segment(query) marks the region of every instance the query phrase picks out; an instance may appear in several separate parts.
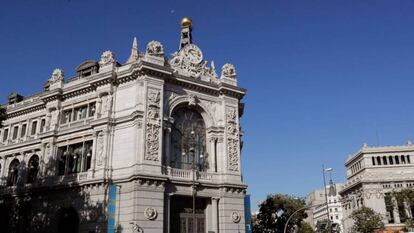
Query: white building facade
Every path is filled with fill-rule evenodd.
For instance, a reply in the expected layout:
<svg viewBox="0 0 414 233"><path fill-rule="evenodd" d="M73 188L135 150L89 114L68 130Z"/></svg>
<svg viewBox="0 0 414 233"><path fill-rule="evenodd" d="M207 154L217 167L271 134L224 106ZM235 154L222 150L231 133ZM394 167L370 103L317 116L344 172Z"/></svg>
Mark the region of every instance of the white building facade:
<svg viewBox="0 0 414 233"><path fill-rule="evenodd" d="M353 211L363 206L371 208L382 216L384 223L387 228L398 228L404 226L405 219L412 218L412 211L414 211L414 206L408 206L407 203L400 203L391 194L402 189L414 187L414 165L413 161L414 151L414 146L409 142L405 145L400 146L378 147L370 147L366 144L355 154L350 156L345 164L347 171L347 181L344 188L340 193L342 197L342 201L344 212L344 226L345 232L351 232L353 222L350 216Z"/></svg>
<svg viewBox="0 0 414 233"><path fill-rule="evenodd" d="M7 109L7 118L0 129L0 224L3 230L10 232L69 232L111 232L180 233L195 232L199 233L216 232L216 233L245 232L244 213L244 199L247 187L242 180L240 151L242 134L240 122L244 107L241 102L246 90L237 86L236 70L232 64L224 64L218 76L213 61L209 66L202 52L192 41L192 21L185 17L181 23L181 34L179 50L170 57L166 57L162 44L157 41L150 41L143 52L139 51L136 38L133 44L131 54L126 63L120 64L111 51L104 52L99 61L85 61L76 68L77 76L64 81L64 72L58 68L54 70L42 93L27 97L13 94L9 96L9 103L3 106Z"/></svg>
<svg viewBox="0 0 414 233"><path fill-rule="evenodd" d="M324 204L326 203L325 190L323 189L315 190L307 195L307 205L314 206L307 211L308 216L307 221L314 228L316 228L318 222L324 222L329 218L335 228L342 232L343 227L342 222L343 218L342 207L340 199L339 191L341 191L343 187L343 184L333 184L331 181L331 185L326 186L326 192L328 203L328 205Z"/></svg>

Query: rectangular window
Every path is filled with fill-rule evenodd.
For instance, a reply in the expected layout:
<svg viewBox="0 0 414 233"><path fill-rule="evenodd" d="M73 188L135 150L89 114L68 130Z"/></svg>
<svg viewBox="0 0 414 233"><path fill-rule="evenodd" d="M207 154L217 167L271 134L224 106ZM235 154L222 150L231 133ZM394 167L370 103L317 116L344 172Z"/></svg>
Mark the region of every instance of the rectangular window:
<svg viewBox="0 0 414 233"><path fill-rule="evenodd" d="M61 123L64 124L69 123L71 120L72 111L71 109L69 110L65 110L62 115Z"/></svg>
<svg viewBox="0 0 414 233"><path fill-rule="evenodd" d="M405 158L406 157L402 155L401 158L401 162L402 164L406 164Z"/></svg>
<svg viewBox="0 0 414 233"><path fill-rule="evenodd" d="M87 112L87 107L86 105L84 106L78 107L74 109L74 114L73 119L74 121L79 120L86 118Z"/></svg>
<svg viewBox="0 0 414 233"><path fill-rule="evenodd" d="M95 114L96 110L96 106L95 102L91 103L89 105L89 110L88 115L89 117L93 117Z"/></svg>
<svg viewBox="0 0 414 233"><path fill-rule="evenodd" d="M46 124L45 119L42 119L40 125L40 133L44 132L45 130L45 122Z"/></svg>
<svg viewBox="0 0 414 233"><path fill-rule="evenodd" d="M37 121L33 121L32 123L31 130L31 135L35 135L37 131Z"/></svg>
<svg viewBox="0 0 414 233"><path fill-rule="evenodd" d="M13 132L12 139L13 140L17 139L18 133L18 126L16 126L13 128Z"/></svg>
<svg viewBox="0 0 414 233"><path fill-rule="evenodd" d="M21 137L25 137L26 136L27 124L23 124L22 126L21 133Z"/></svg>
<svg viewBox="0 0 414 233"><path fill-rule="evenodd" d="M395 164L400 164L399 159L399 157L397 156L395 156Z"/></svg>
<svg viewBox="0 0 414 233"><path fill-rule="evenodd" d="M375 157L372 157L372 165L375 166Z"/></svg>
<svg viewBox="0 0 414 233"><path fill-rule="evenodd" d="M92 141L83 142L66 146L60 147L58 149L58 174L61 175L76 173L83 172L89 170L91 166L92 148Z"/></svg>
<svg viewBox="0 0 414 233"><path fill-rule="evenodd" d="M8 128L4 130L3 138L3 142L4 142L8 139L9 129Z"/></svg>
<svg viewBox="0 0 414 233"><path fill-rule="evenodd" d="M411 163L410 160L410 155L407 155L407 163L410 164Z"/></svg>

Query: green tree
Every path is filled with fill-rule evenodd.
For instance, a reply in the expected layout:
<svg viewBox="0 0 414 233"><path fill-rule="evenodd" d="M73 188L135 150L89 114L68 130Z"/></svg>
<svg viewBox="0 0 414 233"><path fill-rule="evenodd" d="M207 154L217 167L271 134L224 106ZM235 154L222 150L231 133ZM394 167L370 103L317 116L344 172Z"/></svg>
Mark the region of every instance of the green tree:
<svg viewBox="0 0 414 233"><path fill-rule="evenodd" d="M313 233L315 232L310 224L306 222L302 221L299 226L298 232L296 233Z"/></svg>
<svg viewBox="0 0 414 233"><path fill-rule="evenodd" d="M259 206L259 212L254 223L253 228L253 233L283 233L284 227L287 220L292 213L301 208L305 207L305 201L302 199L287 195L281 194L276 194L274 195L269 195L266 200L262 202ZM286 232L293 232L297 225L299 231L302 222L307 216L307 215L303 209L297 213L290 221ZM309 233L305 227L301 232L305 233Z"/></svg>
<svg viewBox="0 0 414 233"><path fill-rule="evenodd" d="M372 209L367 207L363 207L361 208L353 211L350 217L354 220L354 224L353 229L354 232L365 233L370 233L374 232L374 230L378 229L382 229L384 228L384 224L383 224L381 215L377 213Z"/></svg>

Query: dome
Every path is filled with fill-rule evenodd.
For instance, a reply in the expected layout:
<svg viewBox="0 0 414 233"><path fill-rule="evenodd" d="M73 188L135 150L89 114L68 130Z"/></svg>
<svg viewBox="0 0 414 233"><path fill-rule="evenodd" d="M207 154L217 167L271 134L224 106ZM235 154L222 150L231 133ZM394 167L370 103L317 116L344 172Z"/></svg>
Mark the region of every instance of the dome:
<svg viewBox="0 0 414 233"><path fill-rule="evenodd" d="M181 21L181 26L183 27L187 27L192 25L192 20L190 18L186 17L184 17Z"/></svg>

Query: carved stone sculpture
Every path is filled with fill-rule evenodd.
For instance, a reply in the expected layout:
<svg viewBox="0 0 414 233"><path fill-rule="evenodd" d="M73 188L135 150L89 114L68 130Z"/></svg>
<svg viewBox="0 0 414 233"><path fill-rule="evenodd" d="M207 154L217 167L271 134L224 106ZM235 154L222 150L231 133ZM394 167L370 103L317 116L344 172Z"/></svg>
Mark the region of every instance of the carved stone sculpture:
<svg viewBox="0 0 414 233"><path fill-rule="evenodd" d="M164 52L162 44L158 41L152 41L148 43L146 48L146 52L148 55L157 56L163 56L164 54Z"/></svg>
<svg viewBox="0 0 414 233"><path fill-rule="evenodd" d="M62 69L54 69L54 70L49 80L49 81L51 84L56 82L63 81L64 77L64 73Z"/></svg>
<svg viewBox="0 0 414 233"><path fill-rule="evenodd" d="M235 78L236 76L236 71L234 65L227 63L224 66L223 64L221 75L224 77Z"/></svg>
<svg viewBox="0 0 414 233"><path fill-rule="evenodd" d="M102 67L115 63L115 57L113 53L112 52L108 50L108 51L103 52L101 56L101 58L99 62L99 65Z"/></svg>
<svg viewBox="0 0 414 233"><path fill-rule="evenodd" d="M172 54L172 58L169 62L174 71L180 74L187 75L207 81L215 83L218 83L217 75L214 66L214 62L212 62L210 69L207 65L208 62L203 60L203 56L201 50L197 46L193 44L189 44L181 50Z"/></svg>

